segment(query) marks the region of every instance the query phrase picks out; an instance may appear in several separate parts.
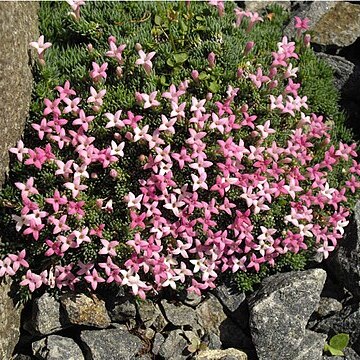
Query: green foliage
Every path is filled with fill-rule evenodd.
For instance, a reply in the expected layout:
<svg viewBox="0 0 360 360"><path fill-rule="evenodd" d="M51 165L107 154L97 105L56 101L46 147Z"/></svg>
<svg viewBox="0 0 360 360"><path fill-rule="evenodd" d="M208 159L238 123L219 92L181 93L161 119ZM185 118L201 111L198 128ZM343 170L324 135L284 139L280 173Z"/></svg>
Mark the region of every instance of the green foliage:
<svg viewBox="0 0 360 360"><path fill-rule="evenodd" d="M326 343L324 347L324 351L329 353L333 356L344 356L343 350L346 348L349 342L349 335L345 333L339 333L331 338L328 344Z"/></svg>

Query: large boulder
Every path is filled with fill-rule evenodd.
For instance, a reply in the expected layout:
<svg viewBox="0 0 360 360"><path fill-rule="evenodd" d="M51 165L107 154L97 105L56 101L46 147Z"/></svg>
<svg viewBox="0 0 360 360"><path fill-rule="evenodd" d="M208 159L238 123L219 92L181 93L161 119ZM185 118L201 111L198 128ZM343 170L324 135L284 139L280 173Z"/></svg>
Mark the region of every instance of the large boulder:
<svg viewBox="0 0 360 360"><path fill-rule="evenodd" d="M250 320L250 328L252 337L257 353L259 360L278 360L276 359L288 360L296 358L303 348L302 344L308 337L305 327L311 315L317 307L320 299L320 294L324 285L326 277L326 272L320 268L311 270L278 274L269 277L263 281L258 292L253 295L249 300ZM318 359L314 356L313 360Z"/></svg>
<svg viewBox="0 0 360 360"><path fill-rule="evenodd" d="M0 91L1 95L0 110L0 184L4 181L9 161L8 149L16 144L21 135L28 112L32 87L32 78L28 55L29 43L38 37L38 21L37 16L38 2L0 2L0 12L1 16L0 27L1 47L0 54ZM8 295L11 289L11 281L0 283L0 359L10 359L19 337L21 306L16 307L12 298Z"/></svg>

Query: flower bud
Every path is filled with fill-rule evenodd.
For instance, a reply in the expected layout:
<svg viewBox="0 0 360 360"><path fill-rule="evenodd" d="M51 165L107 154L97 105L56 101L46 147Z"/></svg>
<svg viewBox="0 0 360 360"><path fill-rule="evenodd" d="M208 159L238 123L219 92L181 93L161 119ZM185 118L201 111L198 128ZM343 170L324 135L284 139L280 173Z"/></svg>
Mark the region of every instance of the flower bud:
<svg viewBox="0 0 360 360"><path fill-rule="evenodd" d="M237 73L237 77L239 78L243 78L244 74L244 72L242 68L238 68Z"/></svg>
<svg viewBox="0 0 360 360"><path fill-rule="evenodd" d="M199 74L197 70L192 70L191 75L194 81L198 81L199 79Z"/></svg>
<svg viewBox="0 0 360 360"><path fill-rule="evenodd" d="M304 37L304 44L306 47L310 47L311 37L311 35L309 34L305 34Z"/></svg>
<svg viewBox="0 0 360 360"><path fill-rule="evenodd" d="M247 41L244 52L244 56L249 55L247 54L251 51L255 44L253 41L249 41L248 43Z"/></svg>
<svg viewBox="0 0 360 360"><path fill-rule="evenodd" d="M119 66L116 68L116 74L118 78L122 78L123 72L122 68Z"/></svg>
<svg viewBox="0 0 360 360"><path fill-rule="evenodd" d="M142 50L142 47L140 43L136 43L135 46L136 51L138 51Z"/></svg>
<svg viewBox="0 0 360 360"><path fill-rule="evenodd" d="M114 136L113 134L115 140L120 141L122 138L121 134L117 132L115 134L114 132Z"/></svg>
<svg viewBox="0 0 360 360"><path fill-rule="evenodd" d="M90 174L92 175L90 175L92 179L97 179L98 177L98 175L94 172L92 173Z"/></svg>
<svg viewBox="0 0 360 360"><path fill-rule="evenodd" d="M206 99L208 101L210 101L212 99L213 95L210 91L208 94L207 92Z"/></svg>
<svg viewBox="0 0 360 360"><path fill-rule="evenodd" d="M111 177L115 179L118 175L118 173L115 169L111 169L109 174L110 174Z"/></svg>
<svg viewBox="0 0 360 360"><path fill-rule="evenodd" d="M269 76L271 79L277 75L277 68L275 67L271 67L269 72Z"/></svg>
<svg viewBox="0 0 360 360"><path fill-rule="evenodd" d="M87 51L88 49L89 53L92 53L94 49L92 44L90 42L87 46Z"/></svg>
<svg viewBox="0 0 360 360"><path fill-rule="evenodd" d="M112 36L110 36L108 37L108 41L109 45L111 43L116 43L117 39L116 41L116 37Z"/></svg>
<svg viewBox="0 0 360 360"><path fill-rule="evenodd" d="M215 55L212 51L210 54L209 52L208 58L209 66L210 68L214 68L215 66Z"/></svg>
<svg viewBox="0 0 360 360"><path fill-rule="evenodd" d="M102 208L103 204L103 199L97 199L96 201L96 205L98 208Z"/></svg>

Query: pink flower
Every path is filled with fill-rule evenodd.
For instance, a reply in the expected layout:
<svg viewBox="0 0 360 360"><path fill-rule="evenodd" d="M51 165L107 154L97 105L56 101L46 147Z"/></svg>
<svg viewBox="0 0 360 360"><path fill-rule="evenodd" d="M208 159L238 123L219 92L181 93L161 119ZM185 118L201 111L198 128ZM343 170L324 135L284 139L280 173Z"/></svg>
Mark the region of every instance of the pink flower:
<svg viewBox="0 0 360 360"><path fill-rule="evenodd" d="M84 279L89 283L90 283L93 290L96 290L98 283L106 282L105 281L98 273L96 269L92 269L94 270L90 273L89 271L89 275L85 276Z"/></svg>
<svg viewBox="0 0 360 360"><path fill-rule="evenodd" d="M74 178L73 182L68 182L63 185L68 189L72 191L72 195L74 199L75 198L79 195L80 191L84 190L88 188L88 186L79 184L81 180L80 176Z"/></svg>
<svg viewBox="0 0 360 360"><path fill-rule="evenodd" d="M147 54L142 50L139 50L138 53L140 57L135 63L137 65L142 65L147 75L150 75L153 65L151 60L154 56L157 53L155 52L151 52Z"/></svg>
<svg viewBox="0 0 360 360"><path fill-rule="evenodd" d="M100 67L97 63L93 62L92 63L93 70L90 73L90 77L95 81L93 82L98 82L103 79L106 79L107 77L106 71L108 66L108 64L107 62L103 63Z"/></svg>
<svg viewBox="0 0 360 360"><path fill-rule="evenodd" d="M12 254L10 254L7 256L11 259L12 263L12 267L15 273L21 266L22 266L26 268L30 267L29 266L28 262L25 260L26 254L26 250L24 249L16 255ZM0 276L1 278L1 274Z"/></svg>
<svg viewBox="0 0 360 360"><path fill-rule="evenodd" d="M41 276L31 272L31 270L28 270L26 274L26 278L20 282L20 285L23 286L28 286L30 291L33 292L43 284L43 280Z"/></svg>
<svg viewBox="0 0 360 360"><path fill-rule="evenodd" d="M107 254L114 257L117 256L116 250L115 249L119 244L119 242L117 241L110 241L103 239L100 240L103 245L103 248L97 252L101 255L107 255Z"/></svg>

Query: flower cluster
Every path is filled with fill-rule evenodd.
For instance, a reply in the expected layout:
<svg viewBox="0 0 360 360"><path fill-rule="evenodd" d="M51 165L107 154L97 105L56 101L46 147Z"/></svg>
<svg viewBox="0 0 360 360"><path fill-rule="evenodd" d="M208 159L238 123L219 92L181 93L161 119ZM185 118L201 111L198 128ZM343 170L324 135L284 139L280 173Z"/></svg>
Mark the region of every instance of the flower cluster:
<svg viewBox="0 0 360 360"><path fill-rule="evenodd" d="M295 44L284 36L273 51L270 67L246 63L234 71L238 81L227 85L222 99L215 101L211 92L201 99L196 94L196 87L203 81L199 75L200 69L192 69L188 79L170 85L167 91L155 90L147 94L140 89L133 95L138 107L110 112L103 108L108 92L109 63L93 63L88 75L94 84L88 90L89 98L81 98L68 81L56 87L57 97L53 100L45 99L42 118L31 126L44 145L28 149L21 140L11 151L24 166L49 171L56 180L57 187L53 189L39 189L35 175L15 183L21 202L20 212L12 215L16 229L27 241L41 243L42 256L52 262L43 261L41 270L29 269L25 249L0 261L0 276L13 276L20 269L28 269L20 285L28 286L31 292L43 285L51 287L74 289L77 282L85 282L95 291L99 283L113 283L129 287L133 293L145 299L146 293L159 291L165 288L185 288L198 294L205 289L214 288L220 273L259 272L262 266L275 267L278 259L288 253L296 254L302 251L315 251L326 259L343 234L348 221L347 197L360 187L360 169L354 144L335 143L331 136L331 125L323 116L310 112L307 96L301 96L301 83L296 81L299 68L294 66L300 57ZM115 196L104 198L87 196L100 176L111 180L112 185L120 181L121 164L135 146L142 150L138 159L132 159L138 175L134 189L120 198ZM106 233L108 224L94 220L93 212L111 214L117 207L128 211L130 236L125 242L115 233ZM252 104L238 99L245 84L266 96L267 115L254 113ZM128 44L118 44L114 35L108 38L109 49L105 54L121 74L124 64L124 51ZM145 52L138 43L135 50L139 57L133 66L143 68L145 76L151 76L157 52ZM235 9L236 26L240 26L244 16L249 18L245 31L250 32L256 22L262 21L259 15ZM73 253L79 257L94 248L97 256L72 262ZM345 170L343 180L335 183L330 175L336 169ZM217 66L215 54L210 52L208 58L208 71L215 71ZM223 3L211 1L223 16ZM254 43L247 43L245 56L253 49ZM298 20L297 29L306 28L306 23ZM95 132L95 124L100 125L101 131Z"/></svg>

